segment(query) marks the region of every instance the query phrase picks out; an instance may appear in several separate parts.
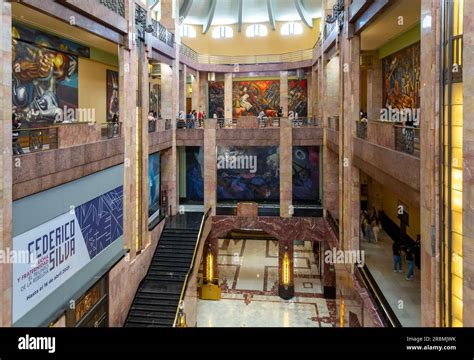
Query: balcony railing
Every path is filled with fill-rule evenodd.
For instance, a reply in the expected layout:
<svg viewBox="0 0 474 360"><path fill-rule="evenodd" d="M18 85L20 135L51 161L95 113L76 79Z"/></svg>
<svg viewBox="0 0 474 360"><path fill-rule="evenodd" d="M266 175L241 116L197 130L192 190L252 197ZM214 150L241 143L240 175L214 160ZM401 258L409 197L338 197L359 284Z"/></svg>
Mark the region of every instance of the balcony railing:
<svg viewBox="0 0 474 360"><path fill-rule="evenodd" d="M197 62L199 61L199 56L197 52L189 47L183 44L181 44L180 47L180 54L185 56Z"/></svg>
<svg viewBox="0 0 474 360"><path fill-rule="evenodd" d="M356 121L356 133L358 138L363 139L367 139L368 135L368 123L363 121Z"/></svg>
<svg viewBox="0 0 474 360"><path fill-rule="evenodd" d="M15 131L19 133L18 139L13 145L13 151L14 155L49 150L58 148L58 126L51 126L49 127L35 128L23 129L19 129Z"/></svg>
<svg viewBox="0 0 474 360"><path fill-rule="evenodd" d="M303 118L292 119L292 127L296 128L307 127L318 127L321 125L321 121L315 117L301 117Z"/></svg>
<svg viewBox="0 0 474 360"><path fill-rule="evenodd" d="M156 20L152 18L152 34L153 36L166 44L171 47L174 47L174 34L169 31L164 27Z"/></svg>
<svg viewBox="0 0 474 360"><path fill-rule="evenodd" d="M419 156L420 152L420 128L408 127L394 125L395 141L395 150L403 152L420 157Z"/></svg>
<svg viewBox="0 0 474 360"><path fill-rule="evenodd" d="M122 17L125 17L125 1L123 0L99 0L99 3L116 13Z"/></svg>
<svg viewBox="0 0 474 360"><path fill-rule="evenodd" d="M107 122L101 125L101 137L103 140L106 139L110 139L118 137L120 137L121 131L121 123L119 122Z"/></svg>
<svg viewBox="0 0 474 360"><path fill-rule="evenodd" d="M157 126L157 120L149 120L148 123L148 133L152 133L156 132Z"/></svg>
<svg viewBox="0 0 474 360"><path fill-rule="evenodd" d="M196 61L197 56L197 62L202 64L223 65L246 64L278 63L291 62L310 60L313 58L313 49L308 49L282 54L255 55L232 56L199 54L191 49L190 51L186 50L181 50L186 52ZM195 52L193 54L189 51Z"/></svg>

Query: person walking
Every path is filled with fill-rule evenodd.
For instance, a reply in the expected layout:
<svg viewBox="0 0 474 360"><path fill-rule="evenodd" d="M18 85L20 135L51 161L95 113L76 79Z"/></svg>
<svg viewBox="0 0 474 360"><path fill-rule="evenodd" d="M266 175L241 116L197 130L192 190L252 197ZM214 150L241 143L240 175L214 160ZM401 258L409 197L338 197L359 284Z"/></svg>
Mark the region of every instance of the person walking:
<svg viewBox="0 0 474 360"><path fill-rule="evenodd" d="M380 230L380 222L378 217L378 213L375 207L372 208L371 227L372 233L374 237L375 243L379 242L378 241L378 234Z"/></svg>
<svg viewBox="0 0 474 360"><path fill-rule="evenodd" d="M410 245L408 245L405 250L406 258L408 266L408 268L406 280L408 281L412 281L414 276L414 251L412 246Z"/></svg>
<svg viewBox="0 0 474 360"><path fill-rule="evenodd" d="M416 267L420 270L421 268L421 238L419 234L418 234L415 242L414 249L414 258Z"/></svg>
<svg viewBox="0 0 474 360"><path fill-rule="evenodd" d="M393 272L399 272L399 273L403 272L402 267L401 257L400 246L398 242L396 241L394 241L392 246L393 262Z"/></svg>

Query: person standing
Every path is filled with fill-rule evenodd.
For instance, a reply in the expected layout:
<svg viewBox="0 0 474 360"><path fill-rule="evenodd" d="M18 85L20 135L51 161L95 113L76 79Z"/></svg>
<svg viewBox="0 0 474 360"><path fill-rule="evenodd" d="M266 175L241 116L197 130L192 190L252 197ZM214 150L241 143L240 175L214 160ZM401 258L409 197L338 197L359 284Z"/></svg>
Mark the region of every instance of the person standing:
<svg viewBox="0 0 474 360"><path fill-rule="evenodd" d="M410 245L408 245L405 250L407 263L408 264L408 268L406 280L408 281L412 281L414 276L414 254L413 247Z"/></svg>
<svg viewBox="0 0 474 360"><path fill-rule="evenodd" d="M19 141L19 135L20 135L18 130L21 126L21 122L16 118L16 114L12 114L12 146L13 154L16 155L24 154L24 152Z"/></svg>
<svg viewBox="0 0 474 360"><path fill-rule="evenodd" d="M200 110L198 113L198 127L201 128L202 128L203 124L203 114Z"/></svg>
<svg viewBox="0 0 474 360"><path fill-rule="evenodd" d="M396 241L394 241L392 246L393 262L393 272L403 272L402 268L401 255L400 250L400 246L398 242Z"/></svg>
<svg viewBox="0 0 474 360"><path fill-rule="evenodd" d="M418 234L415 242L414 249L414 259L416 267L420 270L421 268L421 238L419 234Z"/></svg>

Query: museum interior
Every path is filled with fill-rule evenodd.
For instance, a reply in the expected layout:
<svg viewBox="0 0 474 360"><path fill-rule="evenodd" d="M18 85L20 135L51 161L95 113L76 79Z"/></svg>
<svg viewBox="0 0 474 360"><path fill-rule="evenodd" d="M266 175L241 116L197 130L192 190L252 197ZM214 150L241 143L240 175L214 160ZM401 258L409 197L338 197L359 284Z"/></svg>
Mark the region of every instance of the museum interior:
<svg viewBox="0 0 474 360"><path fill-rule="evenodd" d="M474 5L461 0L109 0L0 0L1 39L0 147L0 327L474 327L474 256L474 207L474 130L464 118L474 111L474 70L474 46Z"/></svg>

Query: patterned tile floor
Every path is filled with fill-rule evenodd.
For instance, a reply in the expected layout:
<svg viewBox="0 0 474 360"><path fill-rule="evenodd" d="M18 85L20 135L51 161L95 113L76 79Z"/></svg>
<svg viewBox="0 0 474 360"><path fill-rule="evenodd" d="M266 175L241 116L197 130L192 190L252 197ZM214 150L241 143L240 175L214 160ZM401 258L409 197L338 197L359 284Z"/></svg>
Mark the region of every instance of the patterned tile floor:
<svg viewBox="0 0 474 360"><path fill-rule="evenodd" d="M277 294L278 272L277 242L260 240L219 240L219 276L222 289L222 299L218 301L208 301L198 300L197 316L198 327L333 327L336 323L336 305L334 301L323 299L320 278L311 248L311 243L307 242L301 245L295 245L295 298L289 301L282 300Z"/></svg>

